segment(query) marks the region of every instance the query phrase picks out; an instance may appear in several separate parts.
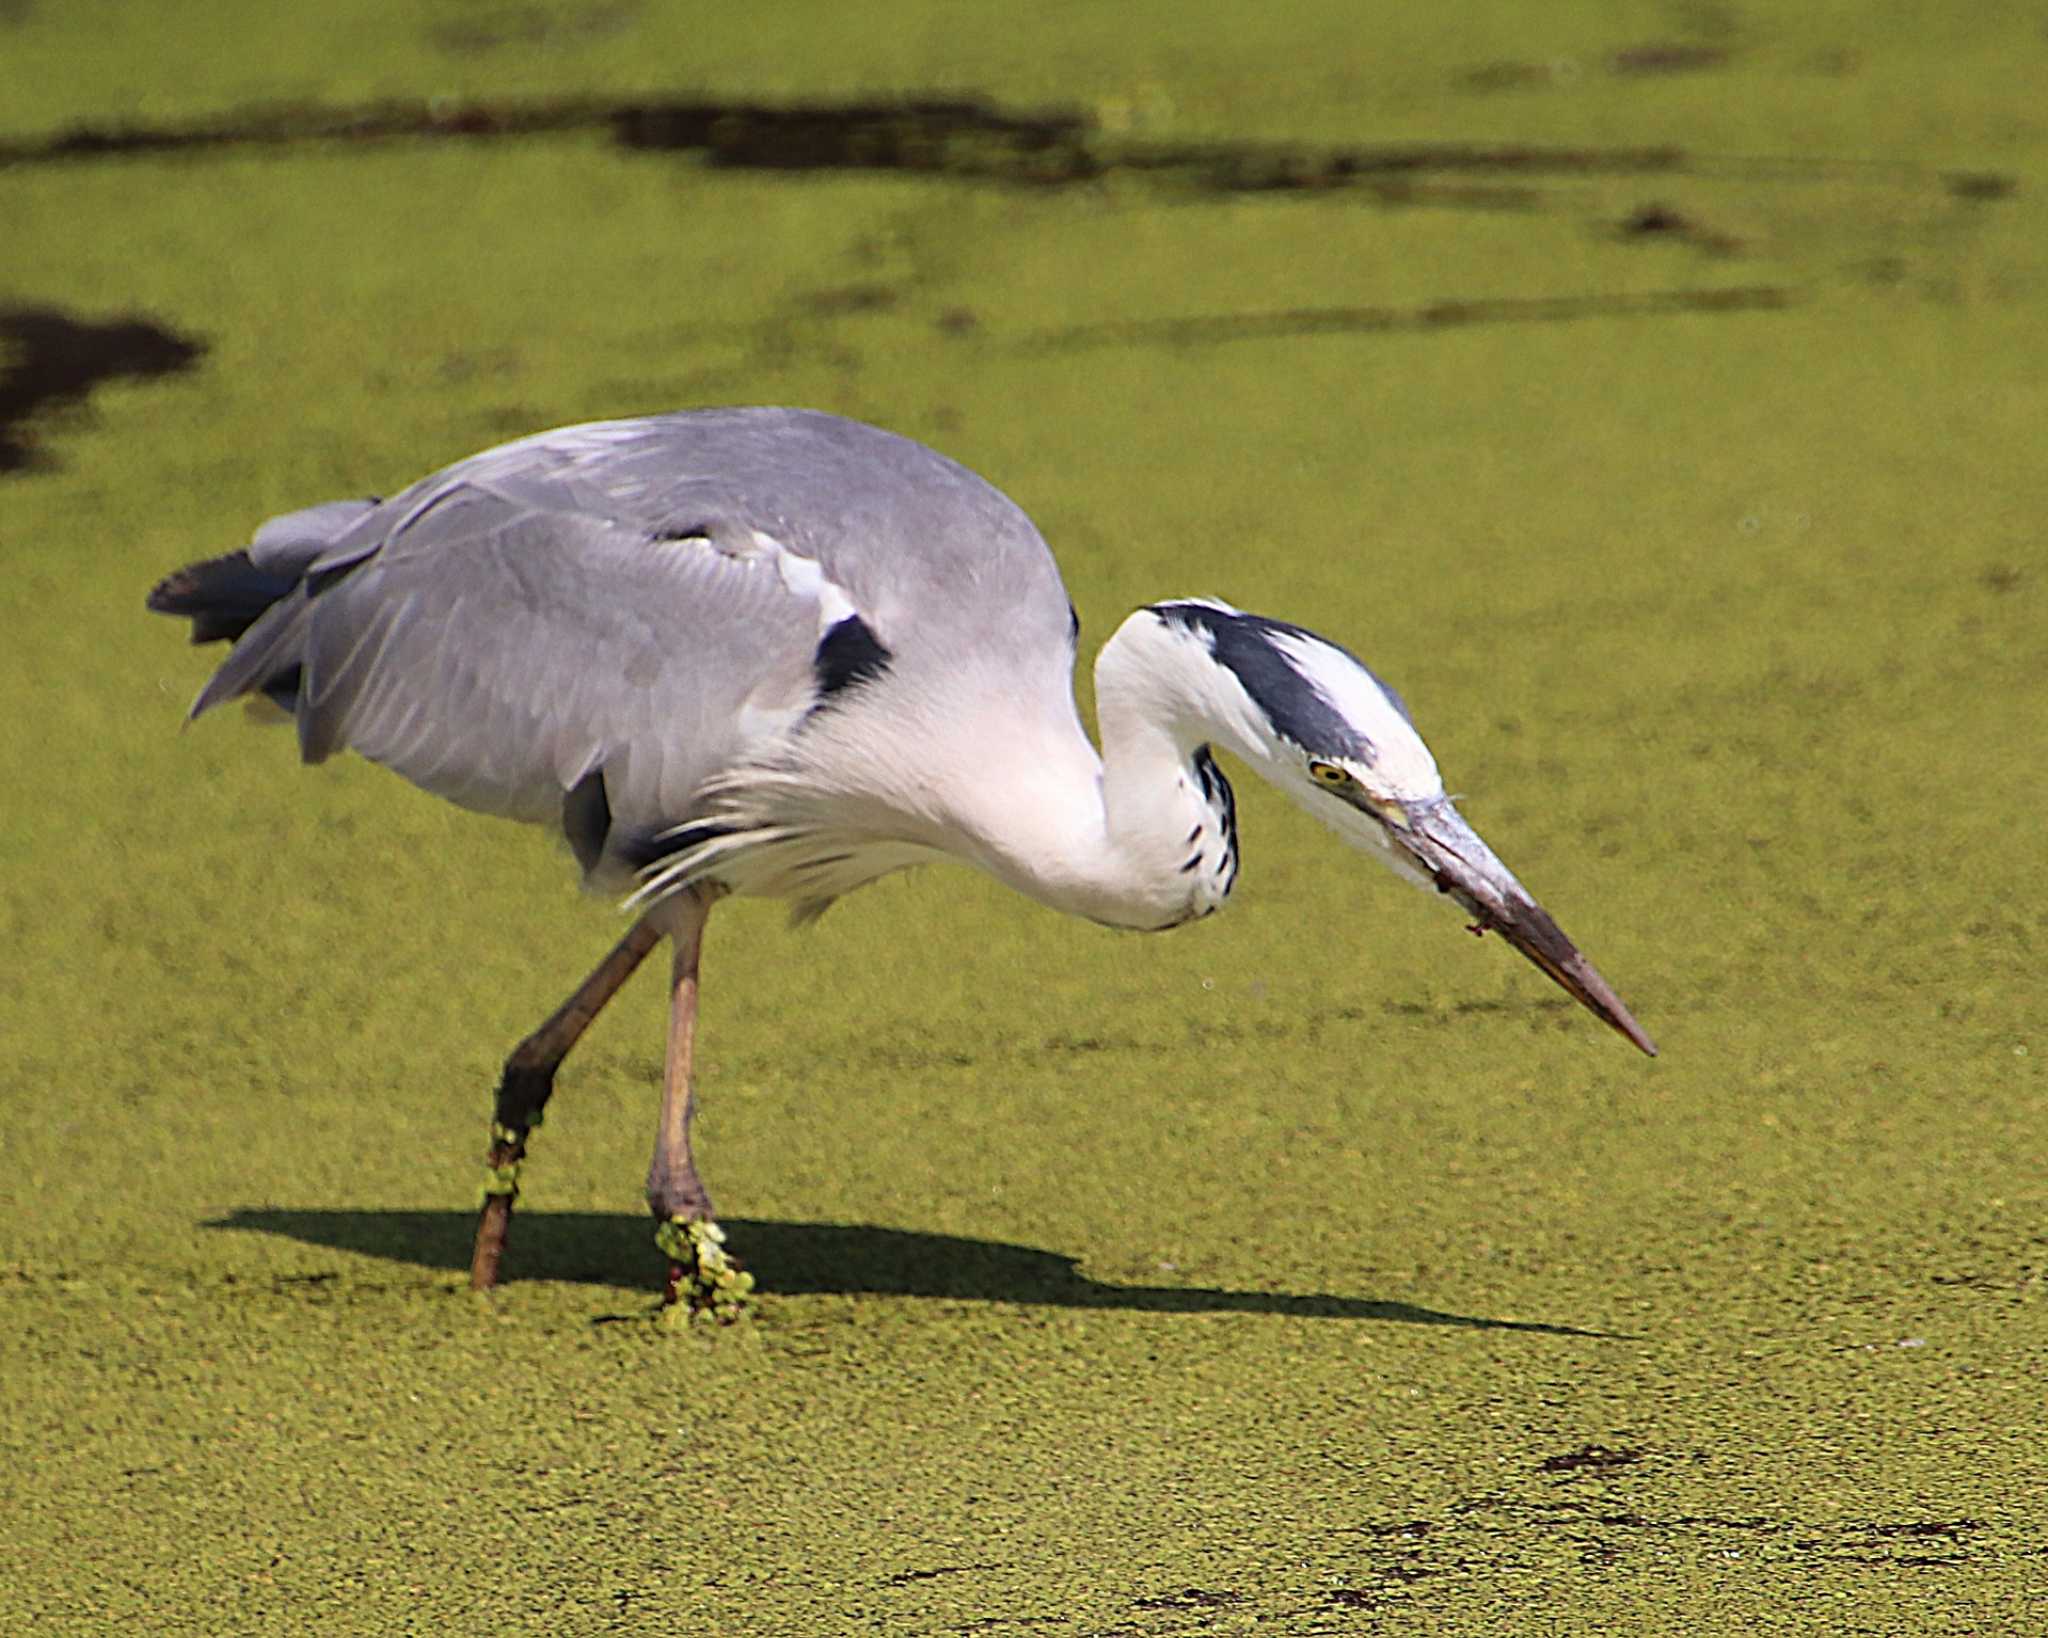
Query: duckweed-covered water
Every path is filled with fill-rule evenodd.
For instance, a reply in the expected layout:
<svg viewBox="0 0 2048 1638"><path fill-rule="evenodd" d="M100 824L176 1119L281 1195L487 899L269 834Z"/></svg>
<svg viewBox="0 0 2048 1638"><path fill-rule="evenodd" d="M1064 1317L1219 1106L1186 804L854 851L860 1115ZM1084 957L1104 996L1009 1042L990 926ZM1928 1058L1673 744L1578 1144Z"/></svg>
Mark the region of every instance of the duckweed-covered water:
<svg viewBox="0 0 2048 1638"><path fill-rule="evenodd" d="M718 8L624 4L139 8L0 5L0 552L5 568L0 1031L0 1626L41 1632L1382 1633L2023 1633L2038 1624L2046 1545L2043 1011L2048 583L2041 545L2048 304L2038 19L2019 11L1498 6L1370 22L1354 7ZM299 503L387 489L486 443L569 420L715 402L811 403L919 435L992 476L1043 523L1094 645L1139 600L1201 592L1328 629L1401 686L1474 822L1584 945L1665 1049L1643 1061L1507 953L1241 778L1245 875L1228 916L1149 941L1062 921L959 871L887 882L796 935L768 905L722 908L708 947L700 1155L763 1300L748 1327L678 1335L647 1322L659 1269L638 1195L660 1074L661 986L629 990L570 1066L529 1165L507 1288L478 1300L463 1279L495 1066L619 930L543 839L445 808L357 761L301 771L289 736L224 719L177 731L207 663L140 603L155 577ZM890 121L871 106L916 94L1026 121L1072 111L1056 140ZM695 140L626 142L617 103L696 107Z"/></svg>

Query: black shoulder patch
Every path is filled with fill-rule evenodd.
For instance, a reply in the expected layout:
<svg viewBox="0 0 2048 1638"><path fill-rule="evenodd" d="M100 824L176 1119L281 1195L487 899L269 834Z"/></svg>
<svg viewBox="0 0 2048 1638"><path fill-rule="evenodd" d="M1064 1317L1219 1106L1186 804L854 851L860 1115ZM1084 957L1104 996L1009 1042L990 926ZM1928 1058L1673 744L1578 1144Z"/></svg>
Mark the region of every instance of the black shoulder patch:
<svg viewBox="0 0 2048 1638"><path fill-rule="evenodd" d="M827 704L843 691L883 675L894 656L858 615L850 615L833 625L821 639L812 661L819 688L819 705Z"/></svg>

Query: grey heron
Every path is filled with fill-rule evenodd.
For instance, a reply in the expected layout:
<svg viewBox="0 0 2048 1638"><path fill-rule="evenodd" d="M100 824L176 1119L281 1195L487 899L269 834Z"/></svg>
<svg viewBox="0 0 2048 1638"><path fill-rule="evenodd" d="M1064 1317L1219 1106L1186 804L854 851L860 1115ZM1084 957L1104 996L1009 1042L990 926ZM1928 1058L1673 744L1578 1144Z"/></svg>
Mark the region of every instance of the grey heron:
<svg viewBox="0 0 2048 1638"><path fill-rule="evenodd" d="M1228 899L1239 869L1233 796L1211 748L1222 747L1394 871L1447 895L1645 1053L1656 1050L1614 991L1458 813L1401 697L1341 645L1297 625L1192 596L1140 607L1102 647L1094 665L1100 753L1081 725L1072 689L1079 625L1050 551L1025 512L980 477L917 442L819 411L746 407L567 426L470 456L388 498L335 501L268 520L246 548L180 569L150 592L149 609L191 619L193 641L233 643L190 713L261 695L291 713L306 763L349 748L463 807L557 828L593 890L628 894L633 926L567 1001L508 1056L499 1087L471 1283L497 1281L524 1152L563 1059L598 1012L663 937L673 946L666 1072L647 1197L669 1262L667 1301L725 1317L744 1301L750 1281L726 1252L690 1146L700 941L714 900L728 893L784 898L800 920L883 875L931 859L963 860L1043 904L1116 928L1162 931L1210 914Z"/></svg>

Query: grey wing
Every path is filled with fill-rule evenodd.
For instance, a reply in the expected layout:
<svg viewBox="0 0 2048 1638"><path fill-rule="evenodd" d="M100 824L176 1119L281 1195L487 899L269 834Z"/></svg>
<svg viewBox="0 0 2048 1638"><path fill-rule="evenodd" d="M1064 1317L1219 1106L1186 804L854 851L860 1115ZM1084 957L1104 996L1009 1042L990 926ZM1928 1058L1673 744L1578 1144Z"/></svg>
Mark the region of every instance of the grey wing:
<svg viewBox="0 0 2048 1638"><path fill-rule="evenodd" d="M813 658L830 617L829 590L795 588L745 531L714 524L672 540L603 516L539 507L449 475L361 514L317 556L291 540L305 578L250 631L193 709L266 685L280 667L298 666L292 690L303 755L312 762L349 747L434 793L472 809L540 822L562 818L566 795L601 770L606 818L618 831L650 834L688 819L699 787L793 731L816 698ZM264 564L266 541L251 551Z"/></svg>
<svg viewBox="0 0 2048 1638"><path fill-rule="evenodd" d="M698 818L705 784L771 754L829 692L883 668L923 698L981 689L1001 708L1071 711L1072 612L1046 544L1018 507L974 474L910 440L814 411L753 409L695 412L558 429L472 456L381 503L337 502L271 521L246 554L273 605L250 625L193 710L259 690L292 704L308 761L347 746L470 808L538 821L561 817L587 869L595 864L572 794L601 770L602 816L618 844Z"/></svg>

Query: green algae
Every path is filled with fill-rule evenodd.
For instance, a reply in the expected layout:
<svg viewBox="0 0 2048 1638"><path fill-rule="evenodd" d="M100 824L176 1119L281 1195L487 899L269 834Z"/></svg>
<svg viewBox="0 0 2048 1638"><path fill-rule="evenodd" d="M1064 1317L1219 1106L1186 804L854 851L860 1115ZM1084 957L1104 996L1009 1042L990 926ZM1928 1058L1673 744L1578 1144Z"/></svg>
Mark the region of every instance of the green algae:
<svg viewBox="0 0 2048 1638"><path fill-rule="evenodd" d="M106 7L31 7L0 21L13 134L311 99L718 91L753 99L968 90L1023 108L1067 103L1133 141L1661 143L1729 163L1668 177L1551 177L1520 201L1178 193L1137 177L1030 191L938 177L713 171L583 134L514 144L346 143L0 170L4 301L150 316L209 348L179 377L111 382L34 430L50 464L0 481L9 592L0 901L12 982L0 988L0 1625L52 1631L1397 1631L2024 1631L2044 1534L2041 946L2048 638L2038 534L2047 262L2032 187L2043 152L2020 20L1957 31L1936 10L1761 16L1492 7L1358 33L1354 7L1292 7L1293 28L1109 7L976 30L942 6L863 13L447 6L249 12L246 32L198 36ZM1247 875L1229 915L1173 938L1133 942L1058 920L957 871L883 884L796 937L771 906L722 908L707 951L699 1154L759 1309L747 1326L660 1328L639 1185L659 1092L660 986L628 990L566 1069L545 1152L525 1166L503 1291L465 1291L475 1158L499 1062L617 931L545 843L438 806L359 763L300 771L288 735L177 722L205 666L139 604L154 577L295 503L386 488L493 439L580 417L738 400L818 403L921 435L990 474L1040 517L1093 641L1142 598L1204 591L1331 630L1402 686L1479 828L1579 938L1666 1050L1643 1065L1510 958L1241 780ZM1675 35L1727 52L1711 68L1624 73L1613 54ZM1781 308L1653 311L1638 297L1767 286ZM2007 198L1958 195L1957 170L2018 177Z"/></svg>
<svg viewBox="0 0 2048 1638"><path fill-rule="evenodd" d="M671 1325L687 1325L697 1321L723 1325L737 1324L752 1316L755 1277L740 1267L726 1247L727 1237L722 1227L713 1221L670 1218L658 1225L655 1243L669 1261L671 1272L660 1319Z"/></svg>

